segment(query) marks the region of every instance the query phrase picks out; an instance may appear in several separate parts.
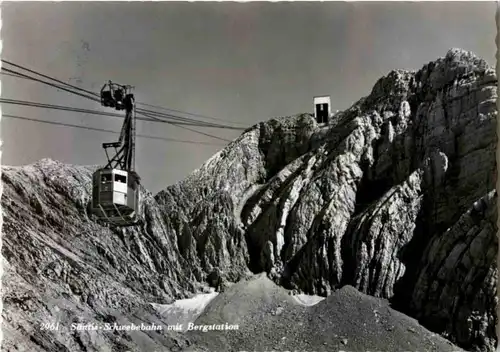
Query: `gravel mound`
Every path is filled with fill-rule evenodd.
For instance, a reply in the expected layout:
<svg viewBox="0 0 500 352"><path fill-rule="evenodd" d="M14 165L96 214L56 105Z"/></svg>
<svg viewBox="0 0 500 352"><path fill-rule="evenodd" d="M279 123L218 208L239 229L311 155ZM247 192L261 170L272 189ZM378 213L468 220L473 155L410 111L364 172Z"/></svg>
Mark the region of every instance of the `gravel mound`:
<svg viewBox="0 0 500 352"><path fill-rule="evenodd" d="M348 351L356 352L377 351L438 351L443 352L464 351L443 338L425 329L415 320L390 308L387 301L371 297L361 293L351 286L345 286L314 306L305 306L297 301L288 291L276 285L265 276L261 275L248 281L238 283L216 297L194 323L196 326L220 324L238 325L238 330L212 331L199 331L191 330L186 333L196 345L210 351Z"/></svg>

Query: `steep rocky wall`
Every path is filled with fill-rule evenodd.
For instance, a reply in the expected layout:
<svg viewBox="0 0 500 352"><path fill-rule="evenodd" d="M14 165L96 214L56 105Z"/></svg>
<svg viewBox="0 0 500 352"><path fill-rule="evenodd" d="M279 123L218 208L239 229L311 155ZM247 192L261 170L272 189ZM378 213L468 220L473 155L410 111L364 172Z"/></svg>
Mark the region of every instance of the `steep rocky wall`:
<svg viewBox="0 0 500 352"><path fill-rule="evenodd" d="M493 346L497 317L492 307L496 307L496 294L497 270L496 261L498 246L496 223L497 219L497 202L496 195L493 191L477 201L449 228L440 235L434 236L424 252L411 301L411 307L416 316L428 327L441 332L466 348Z"/></svg>
<svg viewBox="0 0 500 352"><path fill-rule="evenodd" d="M425 257L430 251L426 249L437 236L442 236L480 199L487 196L495 188L496 106L496 74L484 61L465 51L453 49L444 57L428 64L418 71L393 71L376 83L371 93L349 109L336 115L335 123L326 128L318 126L310 115L275 119L251 129L195 172L185 181L158 195L159 200L169 191L186 198L195 199L209 194L211 207L218 198L225 204L230 196L248 245L249 267L254 272L265 271L283 285L313 294L327 295L340 286L350 284L366 293L390 299L401 309L430 321L434 315L425 312L444 309L450 320L431 324L436 331L455 336L462 345L491 349L494 343L492 329L477 326L491 323L494 315L495 274L489 272L495 261L493 256L474 261L476 268L461 291L461 302L473 302L481 287L489 287L484 294L490 299L481 304L479 316L466 308L458 315L456 306L442 307L454 300L453 293L410 305L412 297L418 297L420 288L415 283L424 281L422 270L434 259ZM488 246L496 247L493 234L496 228L494 223L487 240L481 242L483 252L488 253ZM467 247L474 235L470 232L462 242L454 242L453 246ZM230 232L225 228L224 238L240 238L241 230ZM455 276L453 267L445 266L443 275L450 279ZM441 255L447 257L459 249L445 247ZM473 336L487 334L483 341ZM411 307L426 311L413 313ZM228 253L220 252L221 256L229 259ZM470 319L481 321L471 325Z"/></svg>

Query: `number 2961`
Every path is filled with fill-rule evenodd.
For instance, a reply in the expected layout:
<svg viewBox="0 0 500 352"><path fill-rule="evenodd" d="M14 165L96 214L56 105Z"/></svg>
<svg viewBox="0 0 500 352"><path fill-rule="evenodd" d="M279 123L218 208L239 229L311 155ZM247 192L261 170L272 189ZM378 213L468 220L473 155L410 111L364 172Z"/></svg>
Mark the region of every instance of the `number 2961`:
<svg viewBox="0 0 500 352"><path fill-rule="evenodd" d="M44 323L42 324L41 325L41 330L59 330L59 323Z"/></svg>

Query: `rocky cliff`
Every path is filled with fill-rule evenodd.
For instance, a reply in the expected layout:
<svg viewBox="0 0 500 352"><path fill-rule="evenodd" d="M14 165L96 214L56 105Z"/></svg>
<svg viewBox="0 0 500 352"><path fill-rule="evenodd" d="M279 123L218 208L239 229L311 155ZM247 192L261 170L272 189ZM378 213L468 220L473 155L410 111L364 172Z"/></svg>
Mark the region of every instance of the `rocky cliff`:
<svg viewBox="0 0 500 352"><path fill-rule="evenodd" d="M206 288L207 277L217 269L226 283L235 282L262 271L282 287L310 294L328 295L348 284L365 294L390 300L395 308L417 319L427 327L470 351L493 351L495 346L497 254L495 172L497 78L493 69L471 53L456 49L417 71L394 71L377 81L370 94L345 111L337 113L328 126L319 126L309 114L278 118L253 126L183 181L154 196L144 189L144 225L118 230L99 226L88 210L92 167L65 165L47 159L25 167L2 167L2 185L4 281L4 322L7 347L21 342L28 350L93 350L117 342L114 333L85 331L40 331L40 324L56 318L67 323L76 319L162 321L148 303L164 304ZM190 343L181 336L140 333L119 340L127 348L186 347Z"/></svg>

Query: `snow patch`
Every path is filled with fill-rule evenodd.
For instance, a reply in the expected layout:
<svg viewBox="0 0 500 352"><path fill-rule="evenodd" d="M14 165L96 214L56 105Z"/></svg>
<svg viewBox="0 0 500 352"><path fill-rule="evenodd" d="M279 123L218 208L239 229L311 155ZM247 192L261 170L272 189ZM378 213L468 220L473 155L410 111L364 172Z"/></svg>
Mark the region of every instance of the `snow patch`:
<svg viewBox="0 0 500 352"><path fill-rule="evenodd" d="M218 291L206 294L198 294L191 298L178 300L171 304L162 304L150 303L165 320L168 325L174 325L179 324L183 325L183 331L185 331L189 322L194 322L203 312L205 308L218 294Z"/></svg>
<svg viewBox="0 0 500 352"><path fill-rule="evenodd" d="M301 305L306 306L313 306L325 299L325 297L314 295L299 294L293 296L296 301Z"/></svg>

